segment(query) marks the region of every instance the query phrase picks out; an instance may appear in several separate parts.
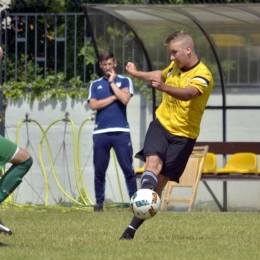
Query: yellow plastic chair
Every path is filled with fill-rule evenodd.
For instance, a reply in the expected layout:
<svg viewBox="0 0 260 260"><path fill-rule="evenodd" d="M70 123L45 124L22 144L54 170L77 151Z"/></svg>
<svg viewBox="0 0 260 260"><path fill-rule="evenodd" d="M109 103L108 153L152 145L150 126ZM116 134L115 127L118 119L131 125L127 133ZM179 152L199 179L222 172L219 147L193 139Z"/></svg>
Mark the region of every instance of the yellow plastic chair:
<svg viewBox="0 0 260 260"><path fill-rule="evenodd" d="M236 153L230 156L224 168L218 169L216 170L217 174L228 174L232 173L245 174L257 174L258 170L258 159L256 154L247 152L242 152L240 153Z"/></svg>
<svg viewBox="0 0 260 260"><path fill-rule="evenodd" d="M206 155L206 156L203 169L203 174L216 174L217 166L217 162L216 155L214 153L208 152Z"/></svg>

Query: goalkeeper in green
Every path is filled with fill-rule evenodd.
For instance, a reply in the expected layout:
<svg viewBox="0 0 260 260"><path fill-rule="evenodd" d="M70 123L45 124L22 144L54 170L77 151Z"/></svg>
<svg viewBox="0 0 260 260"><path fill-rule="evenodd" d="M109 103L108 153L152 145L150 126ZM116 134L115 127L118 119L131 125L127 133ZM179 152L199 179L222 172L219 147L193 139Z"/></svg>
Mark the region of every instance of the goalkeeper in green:
<svg viewBox="0 0 260 260"><path fill-rule="evenodd" d="M12 165L5 173L0 180L0 204L17 188L22 181L22 179L27 172L28 172L32 165L33 161L29 153L24 149L18 146L4 137L0 135L0 169L2 169L7 163L11 163ZM0 233L7 235L12 235L12 231L4 225L0 219ZM0 61L3 56L3 51L0 46Z"/></svg>

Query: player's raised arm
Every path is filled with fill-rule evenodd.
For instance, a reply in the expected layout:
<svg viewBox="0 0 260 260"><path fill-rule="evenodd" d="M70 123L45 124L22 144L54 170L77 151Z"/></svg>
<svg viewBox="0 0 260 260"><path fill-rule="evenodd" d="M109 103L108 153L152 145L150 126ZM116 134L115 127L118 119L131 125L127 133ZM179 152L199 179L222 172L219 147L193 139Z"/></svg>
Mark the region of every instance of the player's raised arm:
<svg viewBox="0 0 260 260"><path fill-rule="evenodd" d="M180 88L176 86L171 86L166 84L158 77L152 77L150 81L153 88L154 87L156 90L164 92L173 97L179 100L186 101L190 100L202 94L201 93L197 88L196 88L192 86L187 86L184 88Z"/></svg>
<svg viewBox="0 0 260 260"><path fill-rule="evenodd" d="M129 74L134 77L139 79L150 83L150 79L153 77L159 77L164 81L163 75L161 70L149 71L151 72L138 71L134 63L130 62L128 62L126 66L126 69Z"/></svg>

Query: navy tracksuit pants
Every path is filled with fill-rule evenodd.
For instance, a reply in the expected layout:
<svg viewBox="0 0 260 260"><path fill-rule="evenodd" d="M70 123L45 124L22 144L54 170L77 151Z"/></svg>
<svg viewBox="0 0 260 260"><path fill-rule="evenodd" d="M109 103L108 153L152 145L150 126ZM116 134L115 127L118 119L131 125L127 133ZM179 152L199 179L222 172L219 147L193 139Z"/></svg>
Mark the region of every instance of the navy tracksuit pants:
<svg viewBox="0 0 260 260"><path fill-rule="evenodd" d="M95 190L96 204L103 204L105 195L106 171L108 167L110 158L110 151L113 146L114 150L119 164L124 174L128 193L130 198L137 190L136 177L133 168L133 151L130 134L129 132L107 132L109 133L94 134L93 137L94 146L93 148L94 154L93 158L94 168L94 182Z"/></svg>

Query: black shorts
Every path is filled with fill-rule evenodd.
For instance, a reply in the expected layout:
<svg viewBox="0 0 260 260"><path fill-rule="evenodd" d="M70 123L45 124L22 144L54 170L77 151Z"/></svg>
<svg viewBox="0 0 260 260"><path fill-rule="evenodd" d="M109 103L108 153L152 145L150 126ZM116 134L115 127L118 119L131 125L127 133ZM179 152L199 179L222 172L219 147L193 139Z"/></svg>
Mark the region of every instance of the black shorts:
<svg viewBox="0 0 260 260"><path fill-rule="evenodd" d="M145 162L145 157L152 155L157 155L161 159L163 163L163 167L160 174L164 176L169 178L173 181L178 182L180 177L184 171L186 165L194 147L196 139L192 139L184 137L180 137L172 134L167 131L160 123L158 119L156 119L150 123L148 130L145 137L144 148L139 152L135 156L135 157Z"/></svg>

